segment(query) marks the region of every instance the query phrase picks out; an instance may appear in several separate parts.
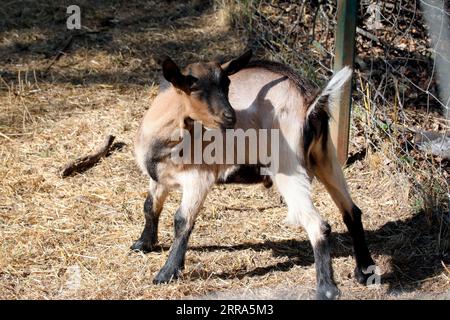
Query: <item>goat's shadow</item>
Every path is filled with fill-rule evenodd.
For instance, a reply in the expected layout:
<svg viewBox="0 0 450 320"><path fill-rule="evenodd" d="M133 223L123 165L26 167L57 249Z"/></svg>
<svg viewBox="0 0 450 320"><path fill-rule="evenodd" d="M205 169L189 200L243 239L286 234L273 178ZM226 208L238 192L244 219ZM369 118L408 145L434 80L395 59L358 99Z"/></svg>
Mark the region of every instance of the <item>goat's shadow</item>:
<svg viewBox="0 0 450 320"><path fill-rule="evenodd" d="M389 293L396 290L411 291L417 289L424 280L442 273L444 269L442 263L450 263L450 257L447 249L438 247L439 237L448 234L448 230L441 229L438 223L430 223L424 213L419 213L406 220L388 222L377 230L366 231L368 246L376 261L378 257L382 255L391 257L391 271L381 275L381 282L389 285ZM223 279L242 278L246 277L261 276L274 271L287 271L296 266L311 266L314 262L313 252L309 240L284 240L280 241L266 241L262 243L245 243L228 246L222 245L192 246L188 250L204 252L220 251L235 252L249 249L259 252L271 250L274 257L286 257L290 260L263 267L259 267L249 271L231 271L218 274L209 274L197 273L199 278L208 277L217 277ZM352 257L352 243L349 234L345 233L331 233L332 257Z"/></svg>

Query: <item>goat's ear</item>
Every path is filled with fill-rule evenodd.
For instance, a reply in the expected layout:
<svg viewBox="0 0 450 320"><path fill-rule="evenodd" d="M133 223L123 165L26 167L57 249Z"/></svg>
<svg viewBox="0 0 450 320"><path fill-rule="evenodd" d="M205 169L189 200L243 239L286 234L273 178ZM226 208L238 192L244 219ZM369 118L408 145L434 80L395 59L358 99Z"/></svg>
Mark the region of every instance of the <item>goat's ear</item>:
<svg viewBox="0 0 450 320"><path fill-rule="evenodd" d="M221 65L221 68L229 75L231 75L239 71L247 65L250 60L252 56L252 50L248 50L238 58L231 60Z"/></svg>
<svg viewBox="0 0 450 320"><path fill-rule="evenodd" d="M194 77L189 75L186 76L182 74L179 68L173 60L168 57L165 57L162 63L163 74L165 79L170 82L173 86L184 91L188 93L191 91L191 86L198 80Z"/></svg>

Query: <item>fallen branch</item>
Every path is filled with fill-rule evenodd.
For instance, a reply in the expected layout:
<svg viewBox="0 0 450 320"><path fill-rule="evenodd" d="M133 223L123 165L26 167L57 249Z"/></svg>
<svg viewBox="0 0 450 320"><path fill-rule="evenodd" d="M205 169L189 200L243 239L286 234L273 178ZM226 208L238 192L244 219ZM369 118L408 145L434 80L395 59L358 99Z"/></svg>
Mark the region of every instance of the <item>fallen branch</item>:
<svg viewBox="0 0 450 320"><path fill-rule="evenodd" d="M75 173L81 173L85 171L93 166L101 160L101 158L105 157L111 149L115 138L115 136L109 135L105 139L104 144L95 152L86 156L79 158L63 167L60 174L62 178L67 177Z"/></svg>
<svg viewBox="0 0 450 320"><path fill-rule="evenodd" d="M47 67L44 72L44 74L48 74L48 73L54 64L64 55L69 51L76 37L81 37L90 34L96 34L101 32L96 30L92 30L86 27L83 28L87 30L68 36L70 37L64 42L64 43L61 49L58 50L56 55L52 60Z"/></svg>
<svg viewBox="0 0 450 320"><path fill-rule="evenodd" d="M48 66L45 70L44 73L48 73L52 66L69 50L73 42L74 38L73 36L70 36L63 46L60 50L58 50L57 54L52 60Z"/></svg>

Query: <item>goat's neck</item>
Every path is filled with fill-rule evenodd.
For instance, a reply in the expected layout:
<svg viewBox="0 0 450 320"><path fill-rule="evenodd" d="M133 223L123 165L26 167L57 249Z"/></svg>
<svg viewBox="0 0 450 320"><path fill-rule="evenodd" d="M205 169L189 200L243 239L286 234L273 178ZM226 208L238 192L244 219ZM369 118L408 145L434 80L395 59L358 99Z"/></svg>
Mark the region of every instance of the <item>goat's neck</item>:
<svg viewBox="0 0 450 320"><path fill-rule="evenodd" d="M152 113L159 119L152 119L158 123L157 128L158 134L165 134L176 135L179 131L181 138L182 131L185 127L185 118L187 118L189 113L188 111L191 106L189 99L185 94L172 87L165 93L156 98L159 100L155 102L155 107Z"/></svg>

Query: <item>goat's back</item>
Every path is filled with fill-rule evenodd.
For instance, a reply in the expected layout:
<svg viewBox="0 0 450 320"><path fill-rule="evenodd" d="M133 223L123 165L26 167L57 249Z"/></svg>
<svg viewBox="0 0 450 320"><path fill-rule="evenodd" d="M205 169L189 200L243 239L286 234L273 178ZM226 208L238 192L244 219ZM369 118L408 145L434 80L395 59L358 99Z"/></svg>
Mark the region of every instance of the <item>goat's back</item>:
<svg viewBox="0 0 450 320"><path fill-rule="evenodd" d="M318 90L307 80L300 77L288 67L279 63L267 61L256 61L249 64L246 68L229 77L231 81L229 93L229 101L237 113L237 122L236 127L244 129L253 128L272 128L275 117L291 117L292 120L303 122L305 118L308 106L317 93Z"/></svg>

